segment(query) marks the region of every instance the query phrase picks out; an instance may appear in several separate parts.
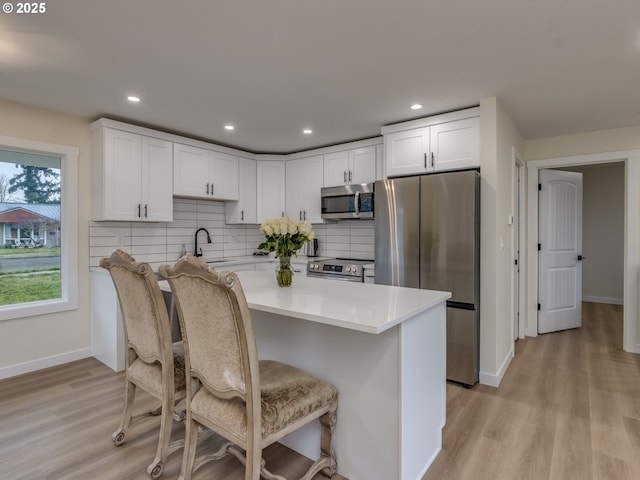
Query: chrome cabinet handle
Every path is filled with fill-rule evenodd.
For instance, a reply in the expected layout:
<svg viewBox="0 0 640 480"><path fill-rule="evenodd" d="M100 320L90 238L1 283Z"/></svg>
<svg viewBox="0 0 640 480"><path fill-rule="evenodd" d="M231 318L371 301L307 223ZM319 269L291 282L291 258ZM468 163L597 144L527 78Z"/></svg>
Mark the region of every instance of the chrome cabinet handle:
<svg viewBox="0 0 640 480"><path fill-rule="evenodd" d="M343 177L344 179L343 181L346 185L347 181L347 172L345 171L343 171Z"/></svg>
<svg viewBox="0 0 640 480"><path fill-rule="evenodd" d="M242 209L241 214L241 220L244 220L244 212Z"/></svg>
<svg viewBox="0 0 640 480"><path fill-rule="evenodd" d="M302 210L300 210L299 213L299 220L302 220Z"/></svg>
<svg viewBox="0 0 640 480"><path fill-rule="evenodd" d="M209 183L206 183L206 194L209 195Z"/></svg>
<svg viewBox="0 0 640 480"><path fill-rule="evenodd" d="M144 215L146 219L148 216L148 206L146 203L144 209Z"/></svg>
<svg viewBox="0 0 640 480"><path fill-rule="evenodd" d="M303 220L307 221L306 220L306 210L303 210Z"/></svg>
<svg viewBox="0 0 640 480"><path fill-rule="evenodd" d="M353 182L352 181L352 172L353 171L349 170L349 183Z"/></svg>
<svg viewBox="0 0 640 480"><path fill-rule="evenodd" d="M211 186L211 194L213 197L214 193L214 184L212 181Z"/></svg>
<svg viewBox="0 0 640 480"><path fill-rule="evenodd" d="M435 168L435 157L433 152L431 152L431 167L434 168Z"/></svg>
<svg viewBox="0 0 640 480"><path fill-rule="evenodd" d="M424 153L424 167L426 171L427 168L427 155L428 154Z"/></svg>
<svg viewBox="0 0 640 480"><path fill-rule="evenodd" d="M137 209L138 212L137 213L138 218L142 217L141 216L141 204L138 204Z"/></svg>

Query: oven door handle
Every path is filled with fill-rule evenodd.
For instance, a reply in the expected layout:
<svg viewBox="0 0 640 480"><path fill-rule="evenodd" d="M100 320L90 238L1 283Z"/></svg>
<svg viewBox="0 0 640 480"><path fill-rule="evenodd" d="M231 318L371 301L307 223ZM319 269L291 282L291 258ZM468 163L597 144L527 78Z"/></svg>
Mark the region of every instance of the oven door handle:
<svg viewBox="0 0 640 480"><path fill-rule="evenodd" d="M360 216L360 192L358 191L356 192L355 193L354 205L355 209L355 216L358 217Z"/></svg>

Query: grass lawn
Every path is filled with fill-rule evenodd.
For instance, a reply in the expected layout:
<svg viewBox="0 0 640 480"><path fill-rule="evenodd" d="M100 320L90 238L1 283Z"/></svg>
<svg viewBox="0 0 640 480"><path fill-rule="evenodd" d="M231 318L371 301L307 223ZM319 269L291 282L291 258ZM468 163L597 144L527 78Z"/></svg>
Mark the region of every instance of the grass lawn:
<svg viewBox="0 0 640 480"><path fill-rule="evenodd" d="M42 273L6 275L0 276L0 305L4 305L37 301L53 299L61 297L61 283L60 270Z"/></svg>
<svg viewBox="0 0 640 480"><path fill-rule="evenodd" d="M49 247L45 248L0 248L0 258L13 258L32 257L55 256L60 256L60 247Z"/></svg>

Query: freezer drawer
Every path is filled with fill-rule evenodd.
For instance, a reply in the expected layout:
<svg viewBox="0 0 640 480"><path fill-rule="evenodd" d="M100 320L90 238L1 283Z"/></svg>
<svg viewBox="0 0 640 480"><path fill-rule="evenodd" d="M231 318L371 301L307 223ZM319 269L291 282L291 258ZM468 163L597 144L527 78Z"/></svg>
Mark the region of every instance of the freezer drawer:
<svg viewBox="0 0 640 480"><path fill-rule="evenodd" d="M453 381L467 385L473 385L477 383L479 378L479 311L447 307L447 379Z"/></svg>

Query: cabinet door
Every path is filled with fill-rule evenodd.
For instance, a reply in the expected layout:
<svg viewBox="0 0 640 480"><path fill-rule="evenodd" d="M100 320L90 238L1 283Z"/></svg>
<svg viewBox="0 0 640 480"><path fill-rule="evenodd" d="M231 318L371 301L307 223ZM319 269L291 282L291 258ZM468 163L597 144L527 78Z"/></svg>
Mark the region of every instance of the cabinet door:
<svg viewBox="0 0 640 480"><path fill-rule="evenodd" d="M370 146L361 148L355 149L349 151L349 163L348 180L350 184L357 184L374 182L376 178L376 151L375 146Z"/></svg>
<svg viewBox="0 0 640 480"><path fill-rule="evenodd" d="M256 198L257 191L256 178L256 163L254 160L238 158L238 184L239 200L236 202L226 202L226 223L231 224L256 224Z"/></svg>
<svg viewBox="0 0 640 480"><path fill-rule="evenodd" d="M289 218L297 220L302 220L304 207L305 190L308 186L305 186L305 159L300 160L293 160L286 162L286 214Z"/></svg>
<svg viewBox="0 0 640 480"><path fill-rule="evenodd" d="M427 155L430 151L429 144L429 127L421 128L397 132L386 135L384 139L385 147L385 154L386 172L387 176L393 176L423 173L429 169L427 161Z"/></svg>
<svg viewBox="0 0 640 480"><path fill-rule="evenodd" d="M303 212L302 219L314 223L322 223L321 212L321 189L323 186L323 174L324 170L323 161L323 156L321 155L302 159L304 170L304 181L302 184L303 206Z"/></svg>
<svg viewBox="0 0 640 480"><path fill-rule="evenodd" d="M285 175L285 162L279 161L257 161L257 223L261 223L269 219L284 216L285 210L285 192L286 188Z"/></svg>
<svg viewBox="0 0 640 480"><path fill-rule="evenodd" d="M104 196L104 210L99 219L104 220L139 220L138 214L141 202L141 137L136 134L109 129L105 129L104 134L103 178Z"/></svg>
<svg viewBox="0 0 640 480"><path fill-rule="evenodd" d="M208 181L210 185L211 198L222 200L238 200L238 158L234 156L213 151L210 154L209 172Z"/></svg>
<svg viewBox="0 0 640 480"><path fill-rule="evenodd" d="M210 198L207 188L209 180L209 151L204 149L178 144L174 144L174 195L205 198Z"/></svg>
<svg viewBox="0 0 640 480"><path fill-rule="evenodd" d="M173 220L173 143L166 141L148 137L141 137L141 159L142 171L141 194L141 219L146 221L169 222Z"/></svg>
<svg viewBox="0 0 640 480"><path fill-rule="evenodd" d="M449 122L432 126L430 136L431 148L435 170L445 170L476 167L480 166L479 151L479 118L472 118Z"/></svg>
<svg viewBox="0 0 640 480"><path fill-rule="evenodd" d="M349 151L342 151L324 155L324 187L338 186L348 184L349 158Z"/></svg>

